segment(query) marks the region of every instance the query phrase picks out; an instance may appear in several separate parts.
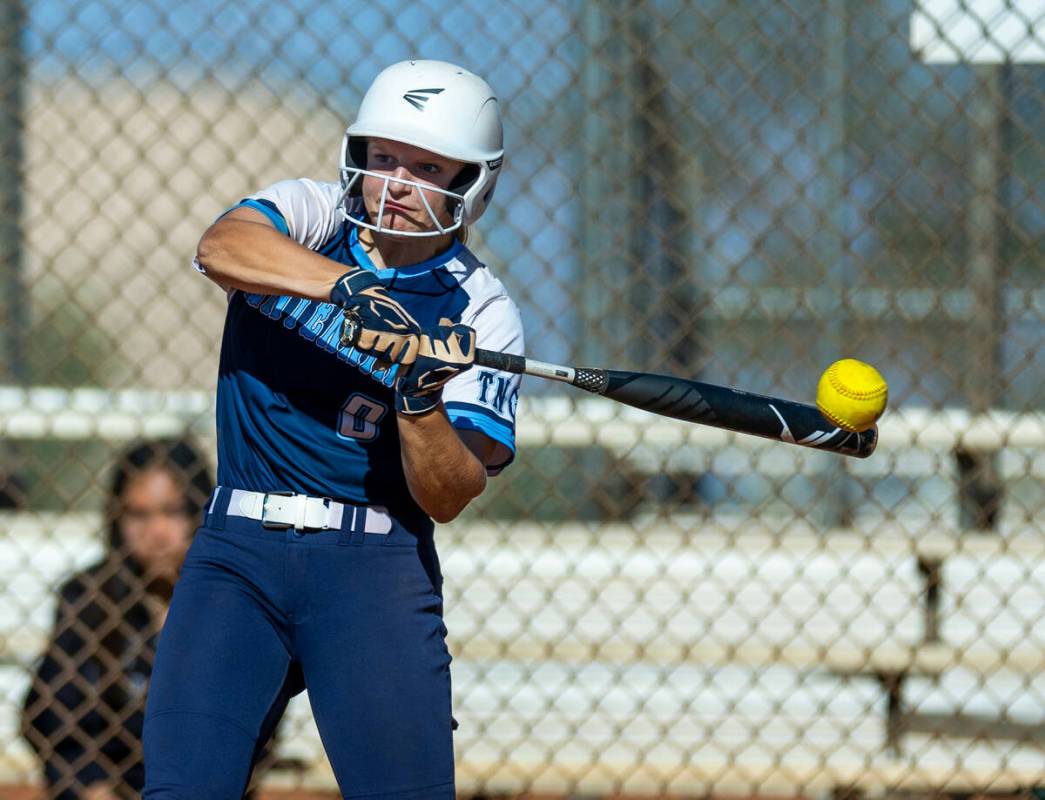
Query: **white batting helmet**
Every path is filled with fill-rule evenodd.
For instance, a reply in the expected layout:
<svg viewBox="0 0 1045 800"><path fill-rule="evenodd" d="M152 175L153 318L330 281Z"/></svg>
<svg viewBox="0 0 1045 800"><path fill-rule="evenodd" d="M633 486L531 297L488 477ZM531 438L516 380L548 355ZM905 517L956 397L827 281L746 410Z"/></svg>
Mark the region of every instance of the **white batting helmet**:
<svg viewBox="0 0 1045 800"><path fill-rule="evenodd" d="M390 232L375 224L352 217L349 204L361 191L362 175L370 174L385 180L384 195L391 180L439 192L450 197L454 215L452 224L443 226L428 209L438 230L414 233L392 232L401 235L441 235L478 220L492 196L503 159L503 134L498 102L491 88L482 78L454 64L430 60L413 60L394 64L379 74L363 98L355 121L346 129L341 152L340 178L343 191L341 209L344 216L354 223L382 232ZM467 164L445 192L414 181L400 181L366 170L366 137L377 137L409 144Z"/></svg>

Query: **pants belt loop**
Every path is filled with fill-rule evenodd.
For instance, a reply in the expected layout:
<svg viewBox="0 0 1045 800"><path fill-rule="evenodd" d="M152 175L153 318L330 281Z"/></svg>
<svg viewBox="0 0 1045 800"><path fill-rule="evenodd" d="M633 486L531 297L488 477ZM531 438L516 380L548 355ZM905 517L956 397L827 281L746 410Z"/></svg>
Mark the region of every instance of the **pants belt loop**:
<svg viewBox="0 0 1045 800"><path fill-rule="evenodd" d="M350 505L345 505L343 509L339 536L337 544L340 546L346 546L353 543L353 535L355 523L355 507Z"/></svg>
<svg viewBox="0 0 1045 800"><path fill-rule="evenodd" d="M218 486L214 490L209 508L206 517L206 522L207 526L215 530L225 530L227 513L233 490Z"/></svg>
<svg viewBox="0 0 1045 800"><path fill-rule="evenodd" d="M363 545L364 541L367 517L367 511L366 507L352 506L353 518L351 540L351 544L358 546Z"/></svg>

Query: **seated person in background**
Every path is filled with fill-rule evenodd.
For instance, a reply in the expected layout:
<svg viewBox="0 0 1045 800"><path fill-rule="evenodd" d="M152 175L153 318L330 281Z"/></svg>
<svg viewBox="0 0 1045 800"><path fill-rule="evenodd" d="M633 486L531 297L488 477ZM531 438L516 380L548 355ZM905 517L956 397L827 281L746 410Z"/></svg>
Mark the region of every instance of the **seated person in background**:
<svg viewBox="0 0 1045 800"><path fill-rule="evenodd" d="M60 588L54 631L25 701L22 723L23 734L42 761L49 798L60 800L118 800L139 796L145 781L141 742L146 689L151 675L157 636L165 620L168 604L180 567L213 486L205 460L184 440L162 440L137 444L124 453L114 468L106 518L109 522L106 553L101 561L67 580Z"/></svg>

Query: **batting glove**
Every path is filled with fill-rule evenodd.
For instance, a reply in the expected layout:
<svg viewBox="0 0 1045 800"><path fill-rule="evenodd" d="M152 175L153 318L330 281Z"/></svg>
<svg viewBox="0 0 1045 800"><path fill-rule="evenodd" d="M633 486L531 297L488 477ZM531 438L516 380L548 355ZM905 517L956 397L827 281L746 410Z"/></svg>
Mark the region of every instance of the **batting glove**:
<svg viewBox="0 0 1045 800"><path fill-rule="evenodd" d="M416 321L402 305L388 294L382 282L373 272L357 267L340 277L331 291L330 301L345 310L340 343L344 346L352 346L375 355L379 361L388 364L398 363L409 367L418 355L420 328Z"/></svg>
<svg viewBox="0 0 1045 800"><path fill-rule="evenodd" d="M474 362L476 337L475 330L465 324L455 324L443 317L438 327L421 333L417 357L407 372L399 377L396 387L396 410L407 415L423 414L435 408L440 403L443 388L447 382L457 375L471 368Z"/></svg>

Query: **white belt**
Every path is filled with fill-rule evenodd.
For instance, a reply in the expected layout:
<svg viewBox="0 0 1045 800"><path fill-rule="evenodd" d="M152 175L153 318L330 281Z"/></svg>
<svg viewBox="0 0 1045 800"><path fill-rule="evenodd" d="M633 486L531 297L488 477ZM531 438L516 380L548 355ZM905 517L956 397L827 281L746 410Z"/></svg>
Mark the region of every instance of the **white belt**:
<svg viewBox="0 0 1045 800"><path fill-rule="evenodd" d="M215 494L215 504L221 492L231 491L227 514L261 521L265 527L286 529L291 527L302 530L340 530L344 522L351 523L351 529L376 534L388 534L392 527L391 517L383 507L346 505L329 499L300 494L266 493L220 487Z"/></svg>

